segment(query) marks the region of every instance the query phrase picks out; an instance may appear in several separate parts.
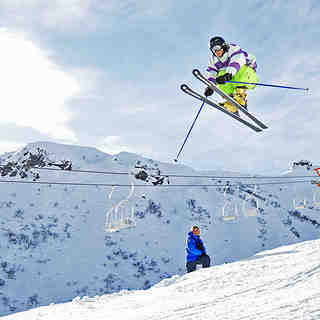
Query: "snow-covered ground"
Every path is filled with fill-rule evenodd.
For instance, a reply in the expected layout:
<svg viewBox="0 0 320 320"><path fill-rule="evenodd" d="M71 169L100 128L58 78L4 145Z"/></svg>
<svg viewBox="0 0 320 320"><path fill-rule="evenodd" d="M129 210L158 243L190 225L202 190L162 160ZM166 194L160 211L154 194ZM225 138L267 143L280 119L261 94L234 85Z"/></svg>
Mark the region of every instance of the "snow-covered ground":
<svg viewBox="0 0 320 320"><path fill-rule="evenodd" d="M242 174L219 172L199 172L182 165L163 163L134 154L122 153L116 156L109 155L93 148L65 145L43 142L27 145L23 150L1 156L3 164L9 160L19 160L28 151L32 151L39 147L45 149L53 160L72 160L73 169L119 172L129 172L138 160L143 165L160 169L162 174L232 176L236 179L216 178L170 178L170 185L156 187L127 175L111 175L39 170L41 182L47 181L59 183L71 182L90 183L94 186L85 186L0 183L0 316L46 305L71 301L77 297L94 296L149 288L166 278L185 274L185 238L193 223L201 227L201 235L217 272L221 265L247 258L261 251L305 241L318 239L320 235L320 210L319 187L310 183L296 184L247 186L253 179L244 179ZM113 207L129 196L132 180L135 186L134 192L124 207L127 213L134 212L134 224L118 232L108 233L105 229L106 218ZM312 175L312 170L302 168L285 173L289 176ZM257 211L247 215L243 209L251 205L253 199L257 201ZM113 188L94 185L99 183L110 184L126 184L130 187ZM306 204L298 209L293 208L293 199ZM19 180L19 177L6 177L0 180ZM187 184L189 187L173 187L177 184ZM227 183L237 185L227 188L222 187ZM191 187L199 184L212 186ZM150 291L141 291L140 295Z"/></svg>
<svg viewBox="0 0 320 320"><path fill-rule="evenodd" d="M320 319L320 240L314 240L262 252L248 259L232 263L199 270L183 276L176 276L162 281L148 290L128 291L122 291L118 293L93 297L75 298L72 302L39 308L2 318L8 320L90 320L98 320L102 319L121 320L208 320L271 319L280 320L299 319L303 320Z"/></svg>

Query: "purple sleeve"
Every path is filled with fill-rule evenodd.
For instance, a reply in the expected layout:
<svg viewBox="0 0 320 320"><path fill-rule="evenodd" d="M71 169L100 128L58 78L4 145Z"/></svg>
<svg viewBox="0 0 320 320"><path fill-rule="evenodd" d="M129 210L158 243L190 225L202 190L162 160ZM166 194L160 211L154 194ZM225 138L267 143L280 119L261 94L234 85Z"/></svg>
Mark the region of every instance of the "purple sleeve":
<svg viewBox="0 0 320 320"><path fill-rule="evenodd" d="M218 70L216 68L208 67L207 70L208 72L213 71L218 73Z"/></svg>

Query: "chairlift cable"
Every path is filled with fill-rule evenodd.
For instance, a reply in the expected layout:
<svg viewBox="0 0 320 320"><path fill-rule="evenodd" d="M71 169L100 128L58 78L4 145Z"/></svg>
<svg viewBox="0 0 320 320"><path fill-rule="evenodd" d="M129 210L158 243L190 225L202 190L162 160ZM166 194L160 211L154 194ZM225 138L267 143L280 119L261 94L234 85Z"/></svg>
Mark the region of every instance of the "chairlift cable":
<svg viewBox="0 0 320 320"><path fill-rule="evenodd" d="M168 174L158 174L158 176L168 177L183 178L192 178L225 179L279 179L308 178L312 177L310 175L306 176L222 176L200 175L188 175ZM56 168L44 168L42 167L40 168L35 167L32 169L41 170L56 171L73 173L84 173L95 174L118 175L128 175L131 173L127 172L122 172L106 171L84 170L77 169L67 170L63 170Z"/></svg>
<svg viewBox="0 0 320 320"><path fill-rule="evenodd" d="M104 183L89 183L67 182L62 182L40 181L34 181L12 180L0 180L0 183L10 183L27 184L50 185L62 185L85 186L91 186L114 187L132 187L132 184ZM240 185L238 184L168 184L164 185L162 184L157 185L139 184L134 187L161 187L165 188L170 187L235 187ZM252 183L248 183L242 184L246 186L265 185L282 185L300 183L310 183L312 180L300 180L296 181L274 182Z"/></svg>

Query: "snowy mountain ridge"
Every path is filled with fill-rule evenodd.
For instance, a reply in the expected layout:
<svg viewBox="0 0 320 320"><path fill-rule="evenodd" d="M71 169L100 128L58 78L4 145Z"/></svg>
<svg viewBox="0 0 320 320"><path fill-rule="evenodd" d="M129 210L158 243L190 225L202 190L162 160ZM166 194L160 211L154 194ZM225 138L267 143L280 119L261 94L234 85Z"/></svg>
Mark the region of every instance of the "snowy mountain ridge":
<svg viewBox="0 0 320 320"><path fill-rule="evenodd" d="M73 169L128 173L122 175L39 170L40 182L70 183L75 182L93 184L89 186L77 186L73 185L0 183L0 316L40 306L70 301L76 297L103 295L122 290L147 289L167 277L185 274L185 237L193 223L199 225L202 231L201 235L214 264L224 264L249 257L262 250L319 238L320 223L317 193L318 187L305 183L290 185L254 185L250 179L199 178L203 173L182 165L163 163L134 154L123 152L117 155L108 155L94 148L63 145L45 142L31 143L21 150L2 156L3 161L19 161L25 153L39 148L44 149L51 160L71 160ZM127 213L133 212L135 224L118 232L108 233L105 229L106 217L112 208L128 197L132 189L131 183L135 183L132 195L122 208ZM153 186L129 174L137 161L145 166L159 169L161 173L190 176L187 178L169 176L170 184ZM245 214L244 208L253 202L257 203L252 215ZM306 204L298 209L292 207L293 199ZM1 180L18 180L18 177L2 177ZM220 176L230 176L227 172L215 172ZM116 184L124 184L129 186L112 188ZM313 175L310 171L305 170L304 175ZM98 184L111 185L106 187Z"/></svg>

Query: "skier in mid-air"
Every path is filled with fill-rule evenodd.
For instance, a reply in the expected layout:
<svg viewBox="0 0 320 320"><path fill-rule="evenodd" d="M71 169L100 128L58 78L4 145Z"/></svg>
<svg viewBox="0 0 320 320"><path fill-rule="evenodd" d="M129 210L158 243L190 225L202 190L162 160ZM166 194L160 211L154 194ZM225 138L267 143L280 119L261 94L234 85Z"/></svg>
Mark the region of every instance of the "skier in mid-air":
<svg viewBox="0 0 320 320"><path fill-rule="evenodd" d="M223 91L245 108L247 108L247 96L246 89L255 89L255 85L239 84L227 82L228 81L234 81L256 83L258 82L258 78L256 74L256 70L257 66L255 57L242 50L239 46L235 44L228 43L221 37L217 36L210 39L209 43L209 47L212 53L210 57L207 72L207 78L218 86ZM220 104L224 108L233 113L239 115L237 106L226 100L225 102ZM213 91L209 86L205 90L204 95L207 97L213 95Z"/></svg>

